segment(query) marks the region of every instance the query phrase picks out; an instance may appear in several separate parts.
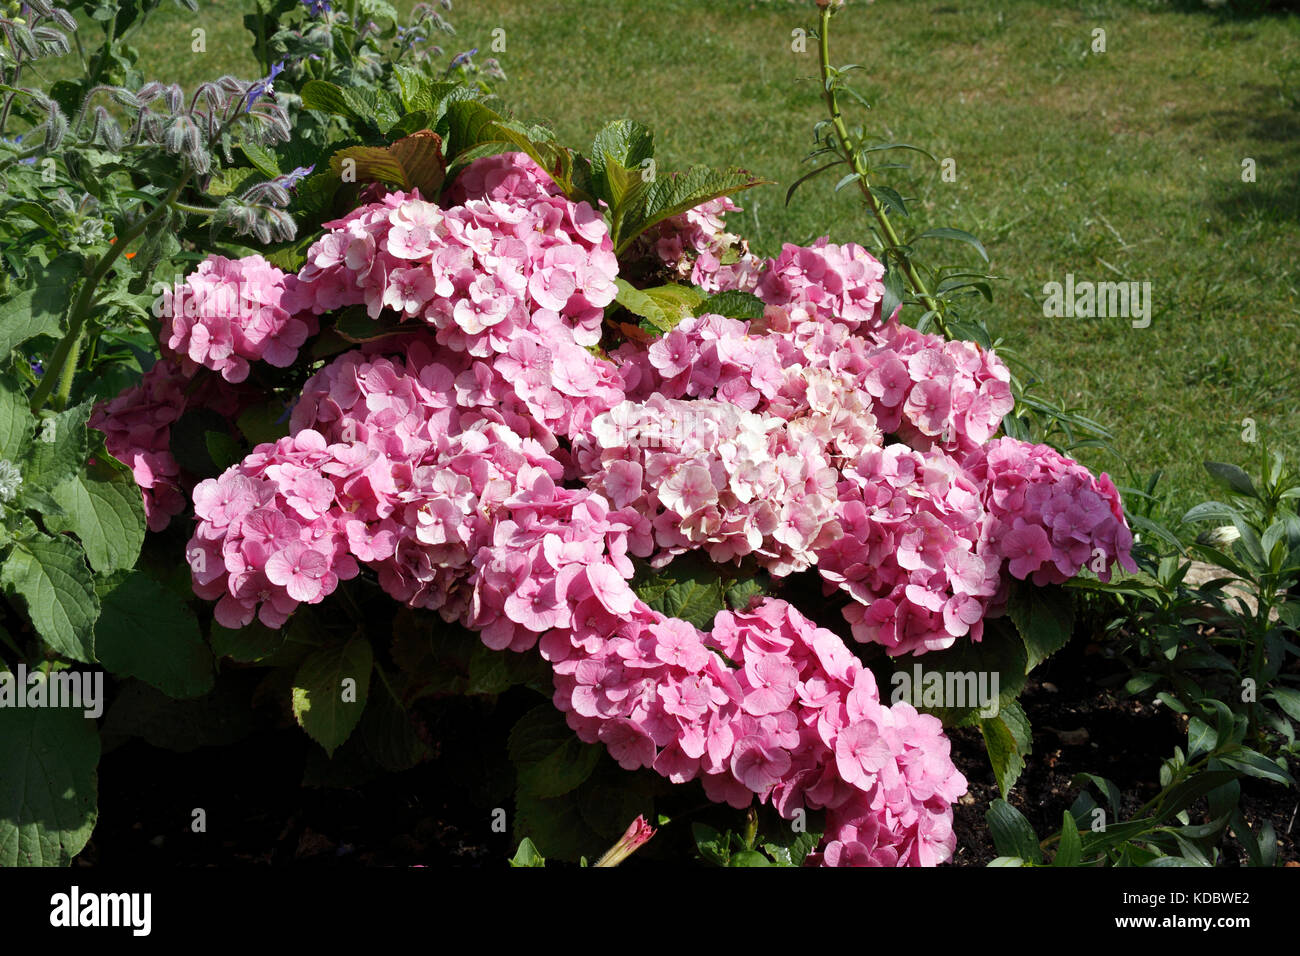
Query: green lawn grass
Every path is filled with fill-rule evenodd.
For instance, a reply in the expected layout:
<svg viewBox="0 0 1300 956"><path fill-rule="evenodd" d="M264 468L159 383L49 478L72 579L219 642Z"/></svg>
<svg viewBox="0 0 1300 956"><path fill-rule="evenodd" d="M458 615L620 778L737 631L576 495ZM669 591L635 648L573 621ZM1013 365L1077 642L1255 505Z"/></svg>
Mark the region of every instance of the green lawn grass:
<svg viewBox="0 0 1300 956"><path fill-rule="evenodd" d="M1227 20L1187 4L1038 0L881 0L870 6L855 1L836 22L833 59L865 66L856 85L874 109L857 115L871 140L915 143L956 161L957 181L944 183L927 159L888 180L919 200L913 214L920 224L964 227L985 241L997 276L994 303L980 307L984 318L1041 376L1048 394L1087 412L1114 430L1116 455L1087 450L1079 457L1121 481L1160 469L1179 509L1214 492L1199 463L1207 457L1250 465L1259 449L1242 441L1243 419L1255 420L1259 438L1300 465L1299 299L1300 223L1300 17ZM832 193L833 177L806 185L786 208L784 187L801 174L814 123L822 117L814 52L792 52L792 29L812 24L812 3L662 0L459 0L450 16L460 33L447 47L488 49L493 28L504 28L505 101L523 118L546 121L570 144L584 146L604 121L627 115L656 129L661 169L693 163L738 164L781 184L747 193L732 226L766 254L827 232L836 240L868 240L867 223L851 191ZM200 15L164 8L139 36L146 70L162 79L190 82L225 71L255 73L236 0L204 1ZM1044 318L1043 284L1075 279L1150 281L1155 315L1149 329L1134 329L1126 319ZM208 54L191 54L188 31L196 24L208 30ZM1105 29L1107 53L1088 53L1095 28ZM1245 158L1256 160L1257 182L1241 181Z"/></svg>

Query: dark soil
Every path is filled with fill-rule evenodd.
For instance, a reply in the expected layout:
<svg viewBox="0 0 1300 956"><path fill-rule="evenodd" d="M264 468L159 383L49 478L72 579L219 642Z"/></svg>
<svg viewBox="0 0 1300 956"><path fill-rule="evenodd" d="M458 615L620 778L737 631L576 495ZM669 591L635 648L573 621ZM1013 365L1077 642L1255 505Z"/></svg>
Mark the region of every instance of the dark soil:
<svg viewBox="0 0 1300 956"><path fill-rule="evenodd" d="M1162 705L1124 696L1116 690L1117 678L1127 674L1122 664L1108 657L1102 645L1074 641L1036 669L1020 699L1033 730L1033 751L1008 800L1025 816L1040 837L1056 832L1082 787L1070 783L1075 774L1087 772L1112 780L1122 794L1121 813L1125 820L1159 791L1159 765L1187 742L1185 718ZM951 730L954 762L967 778L970 790L954 809L958 848L952 863L959 866L983 866L997 856L984 817L991 802L1000 797L978 727ZM1279 861L1299 866L1295 826L1300 799L1294 791L1251 778L1242 778L1241 808L1245 819L1255 833L1265 820L1271 822L1279 841ZM1244 865L1247 855L1233 839L1224 841L1221 865ZM1199 815L1192 811L1192 823L1208 822L1202 800ZM1093 795L1099 804L1105 801L1093 788Z"/></svg>

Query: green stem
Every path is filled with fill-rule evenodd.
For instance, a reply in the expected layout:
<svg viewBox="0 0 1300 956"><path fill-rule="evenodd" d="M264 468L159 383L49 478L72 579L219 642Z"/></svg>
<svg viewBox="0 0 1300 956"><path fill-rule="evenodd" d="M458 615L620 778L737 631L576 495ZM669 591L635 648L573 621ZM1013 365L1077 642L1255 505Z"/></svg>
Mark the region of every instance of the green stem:
<svg viewBox="0 0 1300 956"><path fill-rule="evenodd" d="M77 365L85 335L85 328L83 324L69 354L69 358L65 363L59 375L58 386L55 396L55 406L57 410L63 410L66 406L70 396L77 369Z"/></svg>
<svg viewBox="0 0 1300 956"><path fill-rule="evenodd" d="M833 9L828 6L820 10L819 47L820 69L825 99L842 155L857 177L857 182L868 207L880 225L885 241L887 257L891 256L896 261L913 292L934 315L936 324L946 339L948 334L941 306L906 255L901 250L902 244L894 227L882 205L871 189L868 167L859 154L858 145L850 133L844 120L836 97L829 57L829 24Z"/></svg>
<svg viewBox="0 0 1300 956"><path fill-rule="evenodd" d="M219 210L213 207L205 207L176 201L171 204L171 207L179 211L200 215L209 216L216 214Z"/></svg>
<svg viewBox="0 0 1300 956"><path fill-rule="evenodd" d="M32 396L30 406L33 412L39 411L44 405L57 380L62 394L64 375L75 375L75 359L72 365L73 372L64 372L74 351L79 348L86 320L94 304L95 294L100 283L127 248L155 222L169 208L189 180L191 174L187 173L151 212L126 231L99 261L84 283L69 313L68 329L51 359L50 364Z"/></svg>

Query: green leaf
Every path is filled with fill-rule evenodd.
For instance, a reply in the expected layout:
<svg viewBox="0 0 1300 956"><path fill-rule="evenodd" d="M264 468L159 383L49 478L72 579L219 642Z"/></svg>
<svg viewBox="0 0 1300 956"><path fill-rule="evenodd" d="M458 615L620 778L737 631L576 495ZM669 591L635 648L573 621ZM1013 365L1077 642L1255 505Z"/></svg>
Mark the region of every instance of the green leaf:
<svg viewBox="0 0 1300 956"><path fill-rule="evenodd" d="M801 867L809 853L816 849L822 838L822 834L808 831L797 833L783 828L776 836L765 841L763 848L779 865Z"/></svg>
<svg viewBox="0 0 1300 956"><path fill-rule="evenodd" d="M1240 516L1240 512L1236 509L1216 501L1207 501L1193 507L1184 514L1181 520L1185 523L1189 523L1208 520L1225 521L1230 521Z"/></svg>
<svg viewBox="0 0 1300 956"><path fill-rule="evenodd" d="M1288 716L1295 720L1300 721L1300 691L1289 688L1277 687L1264 696L1273 699Z"/></svg>
<svg viewBox="0 0 1300 956"><path fill-rule="evenodd" d="M545 859L530 838L525 837L520 843L516 853L509 862L510 867L545 867Z"/></svg>
<svg viewBox="0 0 1300 956"><path fill-rule="evenodd" d="M713 294L695 307L693 315L698 316L709 314L715 314L738 320L756 320L762 318L765 310L765 305L761 299L751 293L735 290L729 290Z"/></svg>
<svg viewBox="0 0 1300 956"><path fill-rule="evenodd" d="M24 483L52 492L58 484L83 468L89 455L89 444L86 425L93 403L89 401L39 421L29 451L27 464L23 471Z"/></svg>
<svg viewBox="0 0 1300 956"><path fill-rule="evenodd" d="M1069 593L1058 586L1039 587L1021 584L1014 587L1007 606L1007 613L1014 623L1025 645L1027 653L1026 672L1030 671L1054 652L1065 646L1073 632L1073 609Z"/></svg>
<svg viewBox="0 0 1300 956"><path fill-rule="evenodd" d="M602 755L602 748L581 742L568 726L564 716L548 701L525 713L514 726L509 736L509 755L516 768L519 793L540 798L558 797L575 789L590 777Z"/></svg>
<svg viewBox="0 0 1300 956"><path fill-rule="evenodd" d="M158 688L172 698L193 698L207 693L214 685L213 659L199 632L197 621L191 609L177 595L138 569L103 598L102 612L95 629L95 648L98 659L113 675L136 677Z"/></svg>
<svg viewBox="0 0 1300 956"><path fill-rule="evenodd" d="M80 710L65 708L20 708L0 707L0 867L29 866L68 866L87 843L97 819L97 767L101 746L94 721L85 718Z"/></svg>
<svg viewBox="0 0 1300 956"><path fill-rule="evenodd" d="M772 861L756 850L742 850L732 855L728 863L728 867L773 867Z"/></svg>
<svg viewBox="0 0 1300 956"><path fill-rule="evenodd" d="M282 174L275 154L265 147L246 141L240 144L240 148L251 164L255 168L269 179L279 178Z"/></svg>
<svg viewBox="0 0 1300 956"><path fill-rule="evenodd" d="M979 721L981 707L971 703L970 697L993 691L992 681L996 675L999 712L1013 705L1025 683L1026 667L1026 648L1015 629L1004 617L987 621L981 642L961 641L946 650L925 655L924 676L919 683L911 676L914 672L910 665L899 662L890 682L897 688L906 676L912 692L909 702L940 718L947 727L972 725ZM955 706L956 700L947 700L949 686L960 689L966 698L964 707ZM928 694L934 681L939 682L932 687L944 689L935 700ZM979 677L988 675L986 684L980 686Z"/></svg>
<svg viewBox="0 0 1300 956"><path fill-rule="evenodd" d="M24 459L35 429L35 419L29 410L27 398L17 384L7 375L0 375L0 460L6 460L16 465Z"/></svg>
<svg viewBox="0 0 1300 956"><path fill-rule="evenodd" d="M1090 781L1105 798L1113 816L1118 817L1121 795L1117 785L1109 779L1089 773L1078 773L1071 780L1071 786L1083 786Z"/></svg>
<svg viewBox="0 0 1300 956"><path fill-rule="evenodd" d="M732 835L729 831L725 834L702 822L696 822L692 824L692 834L697 850L706 861L720 867L727 867L730 857L730 844Z"/></svg>
<svg viewBox="0 0 1300 956"><path fill-rule="evenodd" d="M683 619L703 630L709 630L716 614L727 607L722 581L714 565L696 560L678 558L666 568L641 580L634 580L633 587L640 598L652 608L668 616Z"/></svg>
<svg viewBox="0 0 1300 956"><path fill-rule="evenodd" d="M22 288L13 291L0 302L0 357L9 355L12 350L27 340L40 335L58 335L61 329L61 318L71 302L71 288L80 274L81 256L64 253L42 268L36 260L29 260L29 278Z"/></svg>
<svg viewBox="0 0 1300 956"><path fill-rule="evenodd" d="M1032 736L1027 716L1018 703L1011 703L992 718L980 717L980 725L990 760L1002 797L1006 798L1025 767L1024 757L1032 752Z"/></svg>
<svg viewBox="0 0 1300 956"><path fill-rule="evenodd" d="M918 239L934 238L939 239L949 239L965 243L973 247L985 262L989 262L989 257L982 243L972 234L963 230L947 227L942 227L929 230L916 237Z"/></svg>
<svg viewBox="0 0 1300 956"><path fill-rule="evenodd" d="M767 593L763 583L757 577L733 581L725 590L725 599L728 607L734 611L744 611L748 609L753 599Z"/></svg>
<svg viewBox="0 0 1300 956"><path fill-rule="evenodd" d="M209 638L213 654L219 658L226 657L238 662L254 662L270 657L284 645L285 637L283 630L273 630L256 620L239 629L229 629L212 622Z"/></svg>
<svg viewBox="0 0 1300 956"><path fill-rule="evenodd" d="M53 489L53 497L65 514L59 516L45 516L46 527L53 532L72 532L80 539L92 569L101 573L132 567L138 559L146 531L146 522L141 493L130 472L115 461L102 460L82 473L75 473Z"/></svg>
<svg viewBox="0 0 1300 956"><path fill-rule="evenodd" d="M637 236L662 221L685 212L707 201L761 185L771 184L766 181L756 179L746 171L738 168L717 170L704 166L696 166L684 173L658 177L649 187L646 194L643 218L625 223L615 252L623 252Z"/></svg>
<svg viewBox="0 0 1300 956"><path fill-rule="evenodd" d="M638 219L650 187L651 177L647 175L648 166L642 166L654 156L653 134L649 129L633 121L624 119L607 124L596 136L591 153L591 187L594 195L608 203L612 238L617 245L625 222Z"/></svg>
<svg viewBox="0 0 1300 956"><path fill-rule="evenodd" d="M94 625L100 609L92 577L81 548L71 539L63 536L53 537L40 534L14 545L0 570L0 585L6 593L22 597L33 625L44 641L56 652L66 657L86 663L94 662Z"/></svg>
<svg viewBox="0 0 1300 956"><path fill-rule="evenodd" d="M1243 747L1230 755L1222 755L1218 758L1227 766L1237 769L1249 776L1272 781L1286 785L1294 785L1295 781L1291 775L1277 763L1260 753L1249 748Z"/></svg>
<svg viewBox="0 0 1300 956"><path fill-rule="evenodd" d="M1042 863L1042 854L1037 837L1028 821L1018 810L1002 799L994 799L985 815L995 847L999 855L1017 857L1037 863Z"/></svg>
<svg viewBox="0 0 1300 956"><path fill-rule="evenodd" d="M354 121L360 118L353 110L340 87L324 81L313 79L306 82L299 92L304 108L340 115Z"/></svg>
<svg viewBox="0 0 1300 956"><path fill-rule="evenodd" d="M670 284L647 289L637 289L621 278L616 278L616 301L630 312L645 319L656 328L663 332L671 331L681 320L694 316L694 311L705 299L703 294L691 287L678 284Z"/></svg>
<svg viewBox="0 0 1300 956"><path fill-rule="evenodd" d="M1259 495L1249 475L1242 469L1234 464L1209 461L1203 463L1206 470L1211 476L1237 494L1247 497L1258 499Z"/></svg>
<svg viewBox="0 0 1300 956"><path fill-rule="evenodd" d="M1057 852L1052 862L1052 867L1075 867L1080 865L1082 858L1082 842L1077 823L1068 810L1063 813L1063 820L1060 840Z"/></svg>
<svg viewBox="0 0 1300 956"><path fill-rule="evenodd" d="M305 731L331 755L348 738L359 722L367 700L373 660L372 648L367 640L357 637L340 646L323 648L312 653L302 662L294 679L292 702L294 715Z"/></svg>

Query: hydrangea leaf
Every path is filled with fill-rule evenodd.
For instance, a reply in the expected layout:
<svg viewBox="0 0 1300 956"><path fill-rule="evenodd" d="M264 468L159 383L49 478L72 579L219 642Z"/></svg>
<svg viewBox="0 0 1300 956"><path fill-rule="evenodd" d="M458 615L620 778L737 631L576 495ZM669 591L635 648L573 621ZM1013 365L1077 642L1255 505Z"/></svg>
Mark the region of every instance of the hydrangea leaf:
<svg viewBox="0 0 1300 956"><path fill-rule="evenodd" d="M115 675L136 677L158 688L172 698L193 698L207 693L214 684L213 657L201 637L194 614L179 597L144 572L134 571L103 599L102 611L96 626L96 654L100 662Z"/></svg>
<svg viewBox="0 0 1300 956"><path fill-rule="evenodd" d="M365 708L373 663L373 654L370 643L362 638L355 638L342 645L322 648L311 653L298 668L292 693L292 706L295 717L304 730L331 755L351 734L357 725Z"/></svg>
<svg viewBox="0 0 1300 956"><path fill-rule="evenodd" d="M537 798L557 797L568 793L583 783L595 769L602 752L599 746L582 743L568 726L563 714L548 702L539 705L523 715L512 729L509 740L509 755L516 768L518 791Z"/></svg>
<svg viewBox="0 0 1300 956"><path fill-rule="evenodd" d="M1014 623L1025 645L1027 655L1026 672L1030 671L1049 656L1066 645L1073 633L1074 619L1070 594L1059 586L1035 587L1021 584L1014 587L1007 606L1007 613Z"/></svg>
<svg viewBox="0 0 1300 956"><path fill-rule="evenodd" d="M22 708L0 707L0 867L31 866L67 866L86 844L97 820L97 765L100 754L100 743L94 721L86 718L81 710L69 708Z"/></svg>
<svg viewBox="0 0 1300 956"><path fill-rule="evenodd" d="M1002 797L1006 798L1025 767L1024 757L1032 752L1032 736L1027 716L1017 702L1000 709L995 717L980 719L980 726L990 760Z"/></svg>

